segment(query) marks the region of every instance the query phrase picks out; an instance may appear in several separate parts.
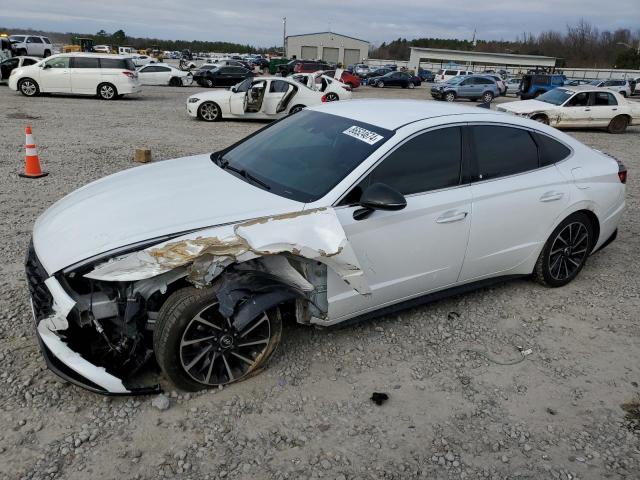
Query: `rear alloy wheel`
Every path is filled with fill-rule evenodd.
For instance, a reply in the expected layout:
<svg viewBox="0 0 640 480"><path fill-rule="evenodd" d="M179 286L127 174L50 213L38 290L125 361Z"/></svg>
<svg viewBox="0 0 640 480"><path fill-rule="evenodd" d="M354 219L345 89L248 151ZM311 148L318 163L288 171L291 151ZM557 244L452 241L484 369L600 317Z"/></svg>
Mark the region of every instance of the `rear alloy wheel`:
<svg viewBox="0 0 640 480"><path fill-rule="evenodd" d="M198 117L205 121L211 122L218 121L221 117L221 112L219 107L216 103L212 102L203 102L198 109Z"/></svg>
<svg viewBox="0 0 640 480"><path fill-rule="evenodd" d="M383 86L385 85L383 81L377 81L376 84L377 87L381 88L385 87Z"/></svg>
<svg viewBox="0 0 640 480"><path fill-rule="evenodd" d="M626 129L629 123L629 118L623 115L618 115L611 120L607 128L609 133L618 134L623 133Z"/></svg>
<svg viewBox="0 0 640 480"><path fill-rule="evenodd" d="M97 93L99 97L104 100L111 100L116 99L118 95L117 90L115 86L109 83L104 83L99 85Z"/></svg>
<svg viewBox="0 0 640 480"><path fill-rule="evenodd" d="M327 102L330 102L339 100L339 99L338 95L334 92L330 92L325 95L325 97Z"/></svg>
<svg viewBox="0 0 640 480"><path fill-rule="evenodd" d="M38 95L39 91L38 84L33 80L29 78L21 79L18 85L18 88L22 94L28 97L32 97Z"/></svg>
<svg viewBox="0 0 640 480"><path fill-rule="evenodd" d="M167 377L179 388L191 391L221 386L245 379L259 372L266 364L278 346L282 331L282 322L278 308L259 314L246 326L239 331L233 327L231 320L220 315L214 289L200 289L189 287L178 291L170 296L160 310L153 339L155 355L159 365Z"/></svg>
<svg viewBox="0 0 640 480"><path fill-rule="evenodd" d="M451 92L447 92L444 97L447 102L454 102L456 98L455 93Z"/></svg>
<svg viewBox="0 0 640 480"><path fill-rule="evenodd" d="M482 102L485 103L491 103L494 97L493 93L491 92L485 92L482 96Z"/></svg>
<svg viewBox="0 0 640 480"><path fill-rule="evenodd" d="M593 224L584 213L576 213L571 215L558 225L547 241L536 263L534 270L534 277L539 283L551 287L557 287L564 286L575 278L582 269L591 250L594 240Z"/></svg>

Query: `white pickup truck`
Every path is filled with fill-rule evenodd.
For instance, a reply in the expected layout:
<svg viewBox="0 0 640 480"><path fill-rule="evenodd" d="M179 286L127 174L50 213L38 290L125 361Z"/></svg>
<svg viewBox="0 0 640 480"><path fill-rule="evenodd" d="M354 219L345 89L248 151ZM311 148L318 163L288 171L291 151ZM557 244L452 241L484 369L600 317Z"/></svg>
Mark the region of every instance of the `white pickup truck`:
<svg viewBox="0 0 640 480"><path fill-rule="evenodd" d="M26 56L47 57L54 53L54 49L52 43L47 37L34 35L11 35L9 38L15 52L19 56Z"/></svg>

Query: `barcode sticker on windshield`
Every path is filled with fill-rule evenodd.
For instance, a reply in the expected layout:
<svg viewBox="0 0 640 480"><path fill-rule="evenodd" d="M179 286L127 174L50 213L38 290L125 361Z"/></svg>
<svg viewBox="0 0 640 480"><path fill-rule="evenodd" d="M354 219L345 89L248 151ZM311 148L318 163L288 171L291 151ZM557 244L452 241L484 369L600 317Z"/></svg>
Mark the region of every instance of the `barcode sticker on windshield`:
<svg viewBox="0 0 640 480"><path fill-rule="evenodd" d="M372 145L384 138L383 136L376 133L355 125L342 132L345 134L353 137Z"/></svg>

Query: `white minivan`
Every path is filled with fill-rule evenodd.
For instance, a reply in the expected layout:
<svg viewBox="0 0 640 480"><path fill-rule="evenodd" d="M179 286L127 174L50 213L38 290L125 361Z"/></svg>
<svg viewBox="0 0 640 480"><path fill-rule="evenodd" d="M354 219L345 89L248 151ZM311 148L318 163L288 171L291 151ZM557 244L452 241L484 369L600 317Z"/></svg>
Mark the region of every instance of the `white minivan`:
<svg viewBox="0 0 640 480"><path fill-rule="evenodd" d="M32 97L42 93L67 93L85 95L96 95L100 98L107 100L115 99L124 95L138 93L141 86L135 66L130 58L116 55L88 53L67 53L55 55L41 61L34 65L15 69L11 73L9 80L9 87L14 90L19 91L25 96Z"/></svg>
<svg viewBox="0 0 640 480"><path fill-rule="evenodd" d="M435 82L438 83L445 82L454 77L462 75L463 76L469 75L473 75L472 71L463 70L459 69L440 69L435 77Z"/></svg>

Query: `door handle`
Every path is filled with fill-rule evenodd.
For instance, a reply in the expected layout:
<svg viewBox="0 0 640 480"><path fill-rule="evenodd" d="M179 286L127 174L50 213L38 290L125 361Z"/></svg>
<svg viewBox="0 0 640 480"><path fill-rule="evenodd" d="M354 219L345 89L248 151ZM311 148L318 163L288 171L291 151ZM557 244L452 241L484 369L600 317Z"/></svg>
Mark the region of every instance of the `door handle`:
<svg viewBox="0 0 640 480"><path fill-rule="evenodd" d="M561 192L549 191L551 192L547 192L540 197L540 201L543 202L547 202L556 201L562 199L564 195L565 194Z"/></svg>
<svg viewBox="0 0 640 480"><path fill-rule="evenodd" d="M592 109L589 108L585 108L585 111L589 111Z"/></svg>
<svg viewBox="0 0 640 480"><path fill-rule="evenodd" d="M446 212L441 216L436 219L436 223L450 223L458 221L465 219L469 212L459 212L453 211L451 212Z"/></svg>

